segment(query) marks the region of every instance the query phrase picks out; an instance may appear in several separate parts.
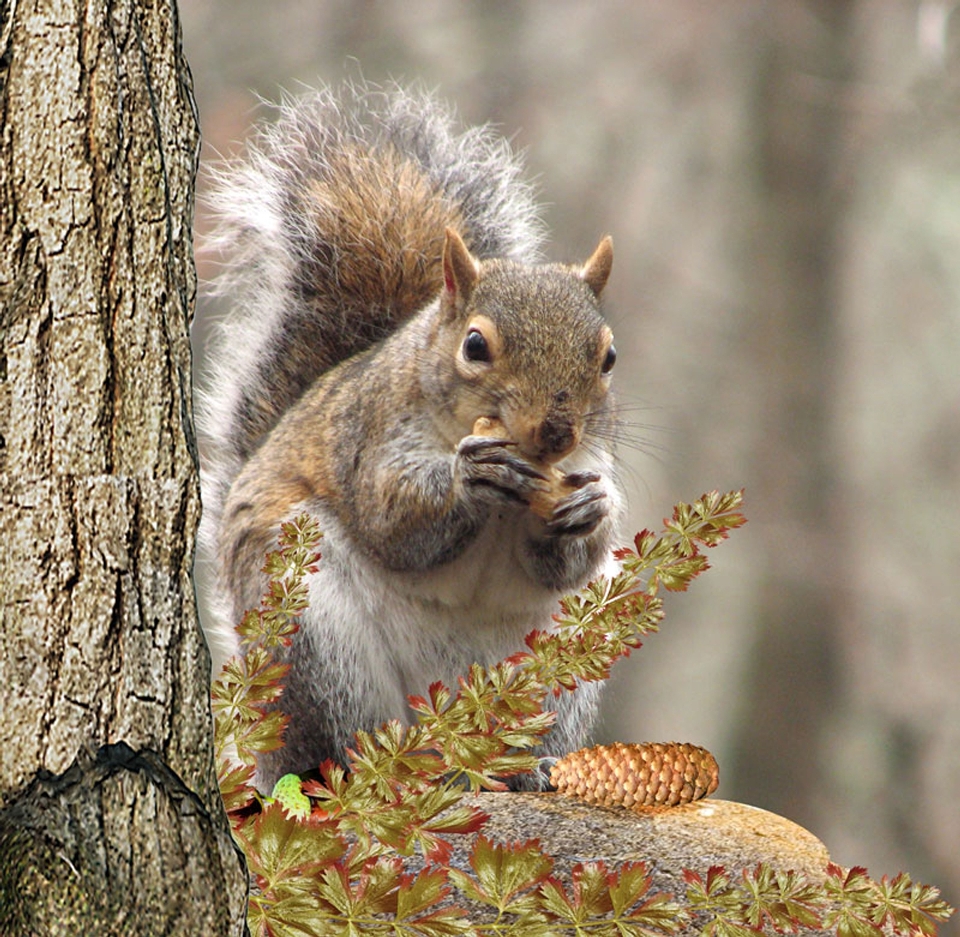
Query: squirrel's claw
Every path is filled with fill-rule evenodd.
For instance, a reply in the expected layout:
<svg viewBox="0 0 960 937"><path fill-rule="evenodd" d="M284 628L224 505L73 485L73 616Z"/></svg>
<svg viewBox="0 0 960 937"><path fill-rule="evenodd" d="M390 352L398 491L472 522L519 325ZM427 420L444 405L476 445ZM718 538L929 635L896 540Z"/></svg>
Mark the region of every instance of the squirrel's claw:
<svg viewBox="0 0 960 937"><path fill-rule="evenodd" d="M458 454L485 464L508 466L525 477L546 481L546 476L518 454L511 450L517 445L512 440L475 436L467 436L460 444L458 448Z"/></svg>
<svg viewBox="0 0 960 937"><path fill-rule="evenodd" d="M565 475L563 481L565 485L575 489L579 489L590 483L597 482L601 480L600 474L594 471L581 471Z"/></svg>
<svg viewBox="0 0 960 937"><path fill-rule="evenodd" d="M489 488L510 499L527 503L536 491L545 491L549 486L546 477L537 469L515 451L515 442L478 436L468 436L463 439L458 447L457 455L464 482L471 486Z"/></svg>
<svg viewBox="0 0 960 937"><path fill-rule="evenodd" d="M545 524L546 532L552 536L584 536L590 534L607 516L609 509L606 492L597 479L585 482L577 489L558 503L551 517Z"/></svg>

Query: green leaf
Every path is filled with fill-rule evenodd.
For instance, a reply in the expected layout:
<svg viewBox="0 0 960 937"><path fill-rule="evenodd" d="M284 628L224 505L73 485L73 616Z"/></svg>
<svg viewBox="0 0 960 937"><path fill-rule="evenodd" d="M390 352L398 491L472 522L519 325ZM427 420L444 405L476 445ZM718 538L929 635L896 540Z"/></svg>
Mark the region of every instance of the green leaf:
<svg viewBox="0 0 960 937"><path fill-rule="evenodd" d="M403 862L397 857L378 857L364 864L359 878L351 885L353 914L356 917L382 914L398 916L399 889L406 879L403 873Z"/></svg>
<svg viewBox="0 0 960 937"><path fill-rule="evenodd" d="M553 916L561 926L581 925L586 921L587 915L583 908L574 900L569 898L562 883L556 879L550 879L541 886L540 893L543 908Z"/></svg>
<svg viewBox="0 0 960 937"><path fill-rule="evenodd" d="M365 843L373 838L405 855L410 855L414 849L411 834L412 825L415 815L415 809L412 804L400 802L384 806L373 800L361 803L358 799L351 804L338 817L339 828L346 833L352 833Z"/></svg>
<svg viewBox="0 0 960 937"><path fill-rule="evenodd" d="M356 732L354 747L348 751L351 762L351 773L359 784L371 786L379 797L386 801L395 800L401 787L419 782L428 783L442 776L447 769L436 752L425 750L426 737L420 726L405 727L397 720L391 720L372 733L361 731Z"/></svg>
<svg viewBox="0 0 960 937"><path fill-rule="evenodd" d="M428 862L446 864L453 848L446 836L476 831L487 818L480 811L466 806L454 807L463 797L460 791L442 787L425 790L411 796L411 818L409 834L409 843L418 845Z"/></svg>
<svg viewBox="0 0 960 937"><path fill-rule="evenodd" d="M235 729L233 743L236 747L237 757L246 762L252 760L253 753L264 753L277 750L283 746L282 735L289 718L278 710L264 714L256 723L242 725Z"/></svg>
<svg viewBox="0 0 960 937"><path fill-rule="evenodd" d="M329 909L329 914L339 916L349 927L344 933L369 933L374 930L425 937L443 937L468 932L461 908L439 906L449 894L446 876L442 869L425 869L413 878L403 874L400 860L379 858L365 864L360 875L352 882L344 866L333 866L323 870L318 881L318 894Z"/></svg>
<svg viewBox="0 0 960 937"><path fill-rule="evenodd" d="M327 866L322 870L318 884L318 891L322 899L327 903L338 913L346 917L352 917L355 909L354 897L351 891L350 882L346 869L341 865Z"/></svg>
<svg viewBox="0 0 960 937"><path fill-rule="evenodd" d="M843 892L847 896L853 891L856 914L850 914L867 920L869 924L882 929L886 926L891 926L899 933L934 935L937 931L936 921L947 921L954 910L939 898L939 889L913 882L903 871L890 881L885 875L879 882L866 879L866 873L859 869L851 871L844 882Z"/></svg>
<svg viewBox="0 0 960 937"><path fill-rule="evenodd" d="M642 863L628 863L618 869L617 874L610 886L609 891L612 907L615 914L619 916L623 914L643 897L649 889L650 879L646 865Z"/></svg>
<svg viewBox="0 0 960 937"><path fill-rule="evenodd" d="M243 846L252 872L256 875L263 893L273 893L278 900L291 890L300 893L309 891L309 876L329 866L344 855L347 846L331 827L312 823L304 823L287 816L279 804L267 804L250 826L244 827L237 835Z"/></svg>
<svg viewBox="0 0 960 937"><path fill-rule="evenodd" d="M423 918L426 913L432 910L450 893L444 870L427 868L420 871L414 879L405 878L397 895L396 918L400 921L411 921Z"/></svg>
<svg viewBox="0 0 960 937"><path fill-rule="evenodd" d="M306 894L295 894L275 901L251 894L248 910L248 924L252 934L267 937L314 937L346 933L338 923L331 920L329 915L316 897Z"/></svg>
<svg viewBox="0 0 960 937"><path fill-rule="evenodd" d="M708 568L709 564L704 556L697 554L692 556L685 557L661 564L656 571L653 582L663 585L667 590L676 592L686 591L692 579Z"/></svg>
<svg viewBox="0 0 960 937"><path fill-rule="evenodd" d="M282 681L289 669L287 665L276 663L265 649L255 647L241 657L234 657L227 661L212 688L213 713L231 718L236 712L254 718L268 705L279 699L283 691Z"/></svg>
<svg viewBox="0 0 960 937"><path fill-rule="evenodd" d="M870 919L873 906L874 887L865 869L861 867L853 867L846 872L832 864L828 868L828 876L825 882L825 892L838 906L830 909L824 915L823 922L826 927L835 927L839 937L882 937L882 929Z"/></svg>
<svg viewBox="0 0 960 937"><path fill-rule="evenodd" d="M619 928L622 932L637 935L648 935L654 937L664 933L669 934L675 933L689 923L690 917L688 912L671 896L664 893L660 893L649 898L617 921L626 925Z"/></svg>
<svg viewBox="0 0 960 937"><path fill-rule="evenodd" d="M709 937L753 937L757 932L745 919L744 899L733 885L724 868L720 866L714 866L709 869L705 880L698 874L688 870L683 873L687 884L687 902L692 912L702 914L707 918L702 932Z"/></svg>
<svg viewBox="0 0 960 937"><path fill-rule="evenodd" d="M245 810L253 804L257 795L253 784L254 768L250 765L240 765L231 763L221 757L218 761L218 780L221 796L227 814L239 813Z"/></svg>
<svg viewBox="0 0 960 937"><path fill-rule="evenodd" d="M469 861L477 880L461 872L450 869L451 881L472 900L495 907L499 912L528 916L537 909L536 889L546 882L554 862L543 853L537 841L500 845L481 835L475 840Z"/></svg>
<svg viewBox="0 0 960 937"><path fill-rule="evenodd" d="M747 925L726 917L718 916L703 927L702 934L706 937L757 937L758 931Z"/></svg>
<svg viewBox="0 0 960 937"><path fill-rule="evenodd" d="M761 931L768 924L777 931L794 930L798 923L805 923L815 927L820 921L809 906L809 901L817 899L816 892L811 888L802 886L794 874L785 875L777 872L768 865L760 863L752 872L743 871L741 886L736 890L742 901L741 919L750 926Z"/></svg>

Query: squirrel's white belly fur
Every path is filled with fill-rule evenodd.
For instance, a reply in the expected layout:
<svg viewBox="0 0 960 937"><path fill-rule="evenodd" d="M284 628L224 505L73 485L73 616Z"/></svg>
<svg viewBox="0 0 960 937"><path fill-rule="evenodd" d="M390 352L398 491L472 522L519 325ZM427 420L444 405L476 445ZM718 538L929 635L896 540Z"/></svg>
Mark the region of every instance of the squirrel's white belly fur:
<svg viewBox="0 0 960 937"><path fill-rule="evenodd" d="M522 649L525 635L535 628L548 629L558 605L555 594L529 579L521 563L522 526L514 518L492 517L471 545L455 561L422 573L396 572L356 562L356 549L331 512L312 505L311 512L324 530L319 568L310 580L310 607L300 627L318 631L314 638L332 648L346 642L365 646L365 652L358 655L368 670L367 699L378 699L385 719L405 711L407 694L425 694L434 680L456 687L457 676L465 675L473 663L492 664Z"/></svg>

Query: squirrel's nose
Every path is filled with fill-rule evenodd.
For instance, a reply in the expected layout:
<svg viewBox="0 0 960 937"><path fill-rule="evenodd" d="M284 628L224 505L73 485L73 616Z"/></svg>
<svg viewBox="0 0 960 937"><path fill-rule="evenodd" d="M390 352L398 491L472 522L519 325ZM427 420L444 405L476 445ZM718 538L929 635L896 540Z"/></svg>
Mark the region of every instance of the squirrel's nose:
<svg viewBox="0 0 960 937"><path fill-rule="evenodd" d="M553 418L547 417L534 430L533 441L537 451L537 457L542 461L550 463L561 460L579 445L580 433L572 421L566 418Z"/></svg>

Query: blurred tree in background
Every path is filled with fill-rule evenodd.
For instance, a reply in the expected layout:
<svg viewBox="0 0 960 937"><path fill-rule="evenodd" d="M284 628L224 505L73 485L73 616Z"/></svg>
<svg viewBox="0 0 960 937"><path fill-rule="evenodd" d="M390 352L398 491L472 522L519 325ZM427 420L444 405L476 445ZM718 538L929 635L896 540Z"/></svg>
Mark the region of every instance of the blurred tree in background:
<svg viewBox="0 0 960 937"><path fill-rule="evenodd" d="M629 533L657 520L673 503L712 488L747 487L749 526L724 552L700 590L673 603L666 630L619 670L610 693L605 737L625 740L678 738L710 746L724 770L721 794L781 812L817 832L839 862L867 864L875 875L906 869L960 901L960 536L960 3L929 0L745 0L464 2L183 0L185 44L194 75L208 160L235 147L256 113L256 96L344 78L419 80L456 104L466 122L494 121L529 151L530 171L540 179L555 260L581 256L607 231L617 239L617 263L608 296L620 357L617 379L624 417L623 478L632 509Z"/></svg>

